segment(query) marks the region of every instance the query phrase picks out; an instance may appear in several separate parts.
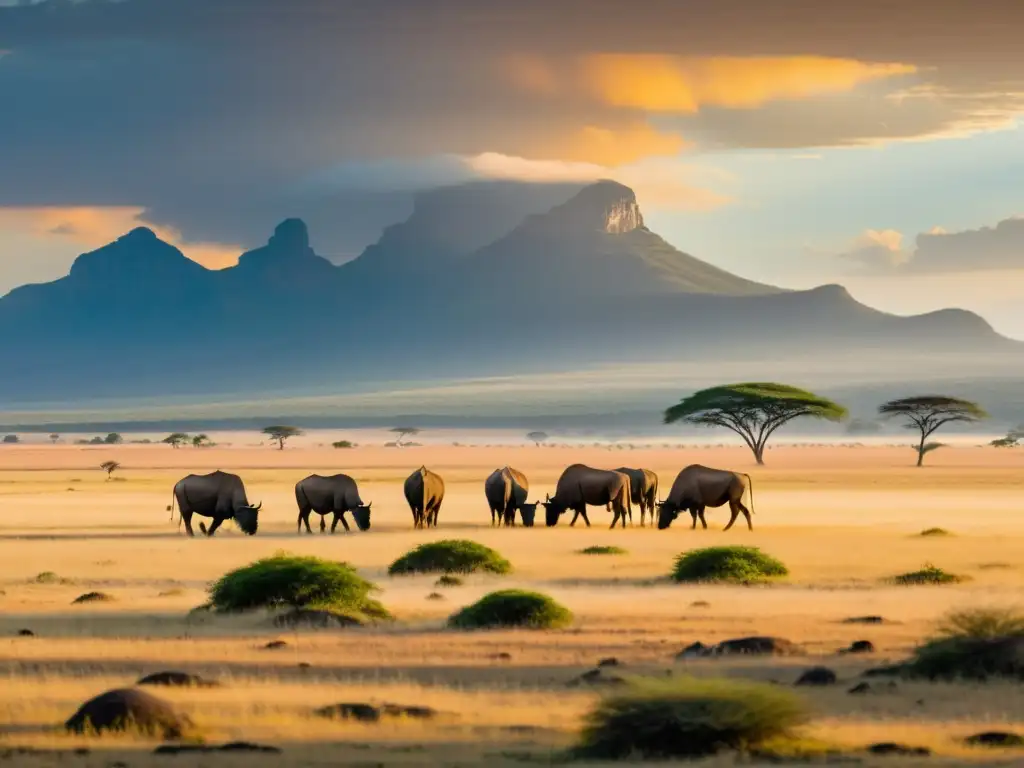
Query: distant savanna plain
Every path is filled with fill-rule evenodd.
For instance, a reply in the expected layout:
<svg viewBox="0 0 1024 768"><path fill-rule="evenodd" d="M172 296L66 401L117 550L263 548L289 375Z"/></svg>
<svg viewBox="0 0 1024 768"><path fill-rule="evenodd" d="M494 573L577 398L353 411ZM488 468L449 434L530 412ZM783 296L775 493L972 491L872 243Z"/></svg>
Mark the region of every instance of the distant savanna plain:
<svg viewBox="0 0 1024 768"><path fill-rule="evenodd" d="M761 682L799 698L808 715L796 728L798 738L866 764L1011 765L1024 761L1022 749L971 747L964 739L983 731L1024 732L1024 689L1019 680L954 681L864 677L866 670L908 660L952 611L1024 610L1024 450L954 444L932 454L921 468L910 446L773 445L759 467L744 446L479 445L470 434L446 443L395 447L359 440L351 448L330 448L339 436L312 431L279 449L250 434L215 434L211 448L27 442L0 447L0 751L23 765L163 765L194 758L153 755L160 741L141 733L69 734L61 726L87 699L166 669L201 675L219 686L159 689L156 693L194 721L209 745L241 741L276 747L281 753L203 753L202 765L455 765L594 764L571 752L603 698L616 695L631 677ZM708 530L691 530L687 514L666 530L640 526L637 508L627 529L608 530L611 514L593 507L587 526L492 527L482 483L494 469L511 465L529 477L531 502L552 493L560 472L574 462L602 468L645 467L659 474L662 499L680 468L697 463L749 473L753 481L753 532L740 523L726 533L727 509L708 509ZM210 601L210 585L232 570L281 552L348 563L380 590L373 595L394 618L353 627L283 629L264 611L226 615L192 610ZM173 484L186 474L218 469L241 475L251 502L262 502L259 532L249 538L228 523L212 538L188 538L168 512ZM309 474L351 474L374 512L370 531L298 534L294 484ZM449 616L496 590L543 592L573 613L561 628L471 631L448 627ZM749 584L677 583L669 578L678 555L723 544L752 546L786 565L787 575ZM472 573L438 586L438 574L389 576L389 565L419 544L461 538L491 547L512 565L508 574ZM447 492L436 529L414 530L402 488L410 472L424 465L444 477ZM704 656L680 654L687 647L755 636L789 641L787 655ZM314 711L339 703L428 707L433 717L325 718ZM945 584L900 584L895 577L930 567L961 578ZM882 742L929 750L931 756L878 756L864 749ZM808 669L821 665L836 673L834 685L793 686ZM709 764L734 764L737 755L729 752L706 758ZM873 653L839 653L866 640ZM120 465L111 475L98 467L108 460ZM616 547L612 554L582 554L594 548ZM91 591L102 598L73 603ZM867 681L865 694L847 693Z"/></svg>

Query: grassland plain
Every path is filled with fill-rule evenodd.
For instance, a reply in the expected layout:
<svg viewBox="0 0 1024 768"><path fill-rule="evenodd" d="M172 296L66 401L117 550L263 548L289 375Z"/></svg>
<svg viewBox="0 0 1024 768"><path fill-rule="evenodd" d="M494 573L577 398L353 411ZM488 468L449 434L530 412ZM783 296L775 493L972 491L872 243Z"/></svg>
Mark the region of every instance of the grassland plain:
<svg viewBox="0 0 1024 768"><path fill-rule="evenodd" d="M815 715L805 732L852 750L877 741L901 741L935 750L927 765L1014 764L1024 753L964 747L961 738L984 729L1024 730L1024 686L1007 683L899 683L897 690L852 697L846 693L866 668L905 658L948 610L987 605L1024 605L1024 451L958 447L937 452L918 470L909 448L777 447L757 469L745 451L731 448L449 447L324 449L310 437L283 451L247 445L253 437L215 438L231 447L175 450L165 446L3 446L0 456L0 751L17 746L64 750L89 746L87 755L18 754L18 765L165 765L176 758L151 756L152 743L131 737L69 737L54 729L88 697L162 669L178 669L218 679L222 688L160 691L204 727L213 741L241 739L280 746L284 755L202 755L203 765L291 764L296 765L516 765L552 762L572 743L601 689L566 684L610 656L625 664L620 674L727 676L792 683L809 665L824 664L838 672L840 685L804 692ZM596 466L643 466L657 471L666 490L678 469L694 462L752 472L755 485L755 530L722 532L723 510L708 511L709 531L692 531L681 517L668 532L636 526L609 532L610 515L594 509L592 528L491 529L482 483L493 468L509 464L529 475L532 501L551 491L562 468L578 460ZM266 615L190 616L189 610L206 601L208 584L233 568L280 550L346 561L383 588L377 596L399 620L373 627L320 631L275 629ZM228 525L213 539L186 539L166 511L172 484L185 473L218 469L240 473L252 499L264 501L258 536L248 539ZM371 532L331 535L297 535L293 484L308 473L351 473L374 508ZM549 595L573 611L575 623L565 630L464 632L445 629L446 617L491 591L520 587ZM790 576L765 586L674 585L667 578L676 555L691 548L725 544L753 545L786 563ZM437 575L387 577L388 564L420 543L445 538L467 538L493 548L514 565L512 575L474 575L430 601ZM807 648L808 657L674 660L684 646L758 634L786 638ZM434 706L441 714L430 722L345 723L312 717L311 709L345 700ZM438 530L414 531L402 494L402 480L422 463L444 476L447 490ZM890 577L919 569L927 562L970 579L957 585L896 587ZM869 656L837 655L837 650L865 638L878 649ZM620 545L629 554L604 558L579 555L581 548ZM110 602L72 605L74 598L92 590L112 595ZM883 625L844 624L843 618L881 614ZM97 466L109 458L123 464L110 482ZM913 764L921 758L864 758L866 764ZM920 537L921 530L941 526L952 535ZM263 648L277 638L287 642L280 650Z"/></svg>

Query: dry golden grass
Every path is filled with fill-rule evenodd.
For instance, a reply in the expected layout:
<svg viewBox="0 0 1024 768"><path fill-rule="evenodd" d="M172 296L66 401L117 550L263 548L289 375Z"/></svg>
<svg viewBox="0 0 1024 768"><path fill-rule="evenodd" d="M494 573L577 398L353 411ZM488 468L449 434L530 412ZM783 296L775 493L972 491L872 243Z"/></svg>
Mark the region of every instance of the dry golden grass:
<svg viewBox="0 0 1024 768"><path fill-rule="evenodd" d="M1009 764L1023 755L964 748L958 740L974 732L996 728L1024 730L1024 686L900 683L897 691L849 697L845 692L864 668L904 657L951 608L1024 603L1024 523L1019 500L1024 489L1024 452L949 447L916 470L909 448L776 448L764 468L751 467L748 454L734 448L609 450L605 448L317 448L315 435L282 452L248 445L252 437L217 435L227 448L173 450L166 446L4 446L0 454L0 747L92 748L80 765L162 765L167 759L146 756L153 745L126 737L94 740L68 737L53 729L90 696L163 668L182 669L221 679L224 688L158 693L177 702L218 740L243 739L282 746L285 756L205 755L203 765L398 765L548 762L573 741L583 715L600 692L565 684L604 657L616 656L639 674L737 675L789 684L811 663L824 663L840 673L839 687L807 692L817 716L807 735L853 748L875 741L899 741L931 747L938 755L928 765ZM708 510L710 529L693 531L682 517L668 532L638 527L609 532L607 512L591 510L592 528L494 530L483 498L482 479L497 466L511 464L529 475L533 500L551 491L562 467L577 460L597 466L641 465L658 471L664 497L677 471L693 461L751 472L755 485L755 530L720 531L727 518L723 510ZM230 569L281 549L348 561L384 588L379 598L399 617L397 624L353 630L279 632L265 615L187 618L187 611L206 600L206 584ZM240 472L252 500L264 500L258 536L247 539L228 524L214 539L186 539L165 510L173 483L185 473L218 469ZM549 594L577 614L573 628L563 631L462 633L443 629L447 615L496 588L525 587ZM297 535L293 484L310 472L350 472L374 507L373 530L333 536ZM780 584L762 587L675 586L665 580L675 556L688 548L728 543L755 545L786 563L792 574ZM494 548L515 565L512 576L467 576L464 586L440 590L445 599L428 601L436 576L386 577L387 565L419 542L452 537L473 539ZM766 633L805 644L811 658L674 661L675 654L689 643ZM445 714L434 723L395 722L369 726L311 718L311 708L340 701L383 701L433 706ZM414 531L401 489L403 478L423 463L443 475L448 490L437 531ZM884 580L927 563L972 577L968 583L942 587L894 587ZM858 639L870 639L879 650L872 658L834 655ZM629 555L600 559L576 554L584 546L624 546ZM110 593L115 602L72 606L75 596L94 590ZM877 613L891 621L881 625L844 625L842 618ZM55 765L58 756L18 755L18 765ZM124 465L109 483L97 465L109 457ZM919 531L937 525L956 535L920 538ZM53 571L63 582L35 583L43 571ZM288 647L272 651L261 646L280 637ZM14 636L24 626L37 636Z"/></svg>

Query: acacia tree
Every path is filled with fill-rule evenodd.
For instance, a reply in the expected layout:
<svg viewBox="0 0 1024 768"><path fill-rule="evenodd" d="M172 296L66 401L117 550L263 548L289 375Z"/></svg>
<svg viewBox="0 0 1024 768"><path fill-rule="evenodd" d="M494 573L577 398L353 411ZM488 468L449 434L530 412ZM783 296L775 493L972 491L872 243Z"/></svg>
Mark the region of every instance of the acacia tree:
<svg viewBox="0 0 1024 768"><path fill-rule="evenodd" d="M396 447L402 447L404 438L410 436L414 436L419 434L421 430L414 427L395 427L389 431L398 435L395 442Z"/></svg>
<svg viewBox="0 0 1024 768"><path fill-rule="evenodd" d="M302 430L293 426L275 425L277 426L269 426L263 429L262 433L267 435L278 442L279 450L283 450L284 446L286 440L292 437L300 436L304 434Z"/></svg>
<svg viewBox="0 0 1024 768"><path fill-rule="evenodd" d="M50 438L52 444L56 444L60 439L60 435L57 433L51 433L49 436L49 440Z"/></svg>
<svg viewBox="0 0 1024 768"><path fill-rule="evenodd" d="M99 467L107 473L107 481L111 478L113 472L120 468L119 462L111 460L103 462Z"/></svg>
<svg viewBox="0 0 1024 768"><path fill-rule="evenodd" d="M837 422L843 420L848 413L844 407L832 401L807 391L783 384L771 383L742 383L715 387L699 391L664 412L665 424L680 422L709 427L724 427L738 434L751 450L758 465L764 465L764 451L768 440L777 429L796 418L807 417Z"/></svg>
<svg viewBox="0 0 1024 768"><path fill-rule="evenodd" d="M201 433L191 438L192 445L197 448L206 447L212 445L212 442L206 433Z"/></svg>
<svg viewBox="0 0 1024 768"><path fill-rule="evenodd" d="M179 432L175 432L164 438L161 442L171 445L173 448L177 449L183 444L189 441L189 435Z"/></svg>
<svg viewBox="0 0 1024 768"><path fill-rule="evenodd" d="M887 418L902 418L906 429L920 431L920 440L915 448L918 454L917 467L922 466L926 454L941 447L942 443L928 442L928 438L941 427L950 423L975 423L989 416L977 403L957 398L940 395L923 395L889 401L879 406L879 414Z"/></svg>
<svg viewBox="0 0 1024 768"><path fill-rule="evenodd" d="M537 447L548 440L549 436L546 432L540 431L534 431L527 434L526 438L531 441L534 442Z"/></svg>

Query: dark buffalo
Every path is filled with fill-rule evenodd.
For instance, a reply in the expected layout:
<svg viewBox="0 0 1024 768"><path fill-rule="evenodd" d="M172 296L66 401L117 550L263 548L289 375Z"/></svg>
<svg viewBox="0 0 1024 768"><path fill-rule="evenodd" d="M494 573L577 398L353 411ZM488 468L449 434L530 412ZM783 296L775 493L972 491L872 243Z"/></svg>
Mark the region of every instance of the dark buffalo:
<svg viewBox="0 0 1024 768"><path fill-rule="evenodd" d="M548 528L557 525L561 515L568 510L573 510L574 514L570 525L574 525L580 514L589 528L590 524L586 511L587 505L608 507L614 512L612 529L620 519L625 528L627 515L631 516L631 493L629 476L621 472L596 469L577 463L567 468L557 482L555 498L548 497L544 504Z"/></svg>
<svg viewBox="0 0 1024 768"><path fill-rule="evenodd" d="M649 513L652 524L654 520L658 491L658 477L653 471L641 468L623 468L615 470L629 476L631 491L631 503L639 505L641 518L641 526L645 525L645 513Z"/></svg>
<svg viewBox="0 0 1024 768"><path fill-rule="evenodd" d="M445 488L443 479L438 475L422 466L410 475L405 482L404 489L405 496L413 515L414 524L415 528L436 527L438 515L444 496Z"/></svg>
<svg viewBox="0 0 1024 768"><path fill-rule="evenodd" d="M718 507L728 504L731 511L731 518L723 530L729 530L741 512L745 517L749 527L752 531L753 489L752 480L748 474L710 468L700 465L690 465L681 471L674 482L667 500L659 503L658 529L667 529L681 511L687 511L692 515L694 529L699 516L703 529L707 528L704 512L706 507ZM752 509L747 509L742 500L749 483Z"/></svg>
<svg viewBox="0 0 1024 768"><path fill-rule="evenodd" d="M189 537L194 536L191 521L193 514L214 518L208 531L203 521L199 523L201 532L211 537L225 520L234 519L239 528L248 535L256 534L258 524L258 513L263 504L253 505L248 503L242 479L238 476L218 470L206 475L190 474L178 482L173 489L172 504L168 507L173 521L173 507L176 499L179 510L179 526L183 521Z"/></svg>
<svg viewBox="0 0 1024 768"><path fill-rule="evenodd" d="M516 510L521 510L526 501L529 488L528 480L522 472L506 466L493 472L485 482L485 493L491 513L492 525L496 523L514 527Z"/></svg>
<svg viewBox="0 0 1024 768"><path fill-rule="evenodd" d="M350 529L344 513L351 511L357 526L362 532L370 529L371 504L364 504L360 497L357 485L354 479L344 474L325 476L313 474L298 482L295 487L296 498L299 510L298 527L300 534L303 523L308 533L312 533L309 523L310 513L315 512L320 515L320 532L324 532L326 528L325 514L333 513L333 520L330 531L333 535L340 520L346 532Z"/></svg>

